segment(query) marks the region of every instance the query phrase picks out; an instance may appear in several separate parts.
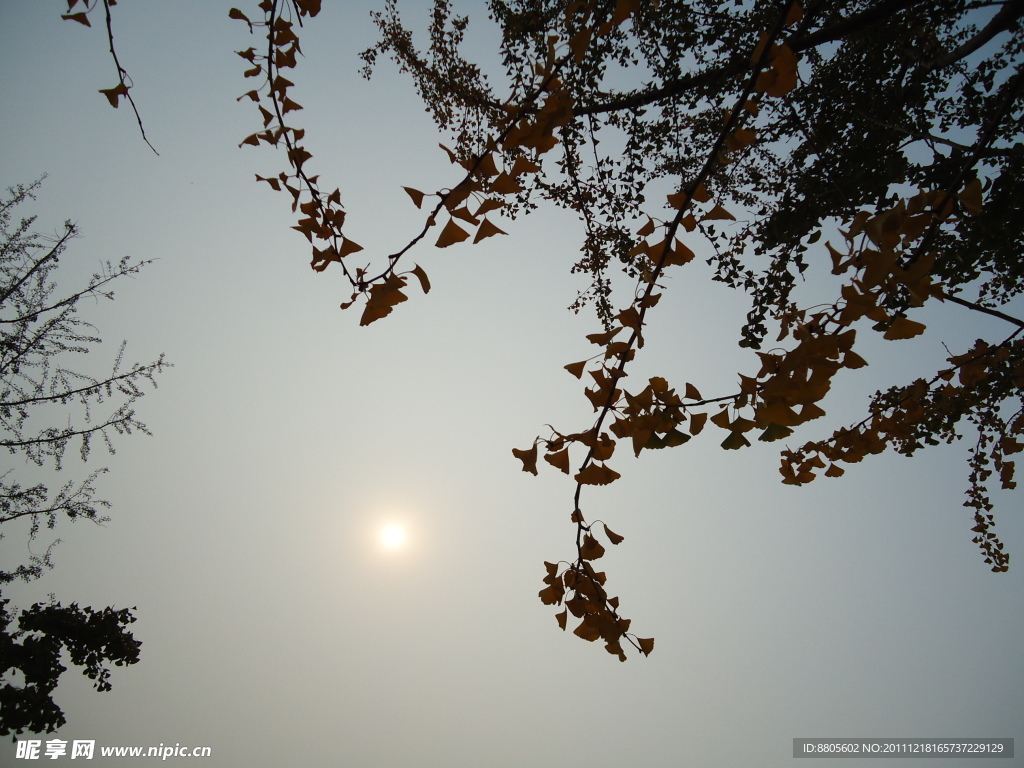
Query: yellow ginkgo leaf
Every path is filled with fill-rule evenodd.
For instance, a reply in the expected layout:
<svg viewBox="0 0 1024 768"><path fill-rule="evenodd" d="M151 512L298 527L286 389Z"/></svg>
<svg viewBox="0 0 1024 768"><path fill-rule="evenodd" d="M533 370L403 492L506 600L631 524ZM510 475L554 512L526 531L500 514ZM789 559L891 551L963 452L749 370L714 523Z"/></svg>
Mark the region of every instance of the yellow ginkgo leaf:
<svg viewBox="0 0 1024 768"><path fill-rule="evenodd" d="M896 340L913 338L924 332L926 328L924 324L912 321L904 317L896 317L882 338L889 340Z"/></svg>
<svg viewBox="0 0 1024 768"><path fill-rule="evenodd" d="M587 362L586 360L566 365L563 367L578 379L581 377Z"/></svg>
<svg viewBox="0 0 1024 768"><path fill-rule="evenodd" d="M468 239L469 234L456 224L454 220L450 220L441 233L436 243L436 247L443 248Z"/></svg>
<svg viewBox="0 0 1024 768"><path fill-rule="evenodd" d="M512 449L513 456L523 462L523 471L538 475L536 464L537 463L538 451L536 443L529 449L524 450L520 449Z"/></svg>
<svg viewBox="0 0 1024 768"><path fill-rule="evenodd" d="M417 208L420 208L425 195L418 190L408 187L403 187L403 188L413 201Z"/></svg>
<svg viewBox="0 0 1024 768"><path fill-rule="evenodd" d="M579 551L582 559L587 560L596 560L603 556L605 552L604 548L591 534L585 534Z"/></svg>
<svg viewBox="0 0 1024 768"><path fill-rule="evenodd" d="M577 483L585 485L607 485L620 477L621 475L607 466L596 463L590 463L585 469L577 473L574 477Z"/></svg>
<svg viewBox="0 0 1024 768"><path fill-rule="evenodd" d="M483 239L498 234L508 234L499 228L487 219L485 217L480 225L473 242L474 244L479 242Z"/></svg>
<svg viewBox="0 0 1024 768"><path fill-rule="evenodd" d="M976 215L980 213L982 208L982 185L980 179L975 178L959 193L958 197L963 205L964 209L971 215Z"/></svg>
<svg viewBox="0 0 1024 768"><path fill-rule="evenodd" d="M735 216L725 209L720 204L716 204L714 208L703 217L703 220L735 220Z"/></svg>
<svg viewBox="0 0 1024 768"><path fill-rule="evenodd" d="M431 286L428 278L424 270L418 265L413 267L412 273L416 276L420 283L424 294L429 293Z"/></svg>
<svg viewBox="0 0 1024 768"><path fill-rule="evenodd" d="M566 447L560 451L546 454L544 457L547 462L559 469L566 474L570 474L570 468L569 449Z"/></svg>
<svg viewBox="0 0 1024 768"><path fill-rule="evenodd" d="M695 413L690 416L690 426L689 430L690 434L695 436L702 431L706 423L708 417L707 413L702 412L700 413Z"/></svg>
<svg viewBox="0 0 1024 768"><path fill-rule="evenodd" d="M624 539L624 537L611 531L605 524L604 527L604 531L610 542L614 545L621 543Z"/></svg>

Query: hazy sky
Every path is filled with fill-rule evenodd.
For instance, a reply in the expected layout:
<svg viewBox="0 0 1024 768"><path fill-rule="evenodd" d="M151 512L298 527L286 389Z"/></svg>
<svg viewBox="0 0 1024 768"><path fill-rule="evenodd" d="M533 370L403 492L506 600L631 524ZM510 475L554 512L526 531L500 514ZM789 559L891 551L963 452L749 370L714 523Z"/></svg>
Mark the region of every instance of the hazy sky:
<svg viewBox="0 0 1024 768"><path fill-rule="evenodd" d="M793 737L1014 737L1024 753L1024 582L1020 496L998 494L997 530L1014 555L1009 574L991 574L971 540L971 514L961 505L966 484L965 444L934 449L911 461L884 454L800 490L780 485L773 446L724 453L714 437L613 463L624 477L607 489L586 491L583 509L627 538L600 563L637 634L657 638L653 655L620 664L599 646L559 632L551 608L539 603L544 561L573 557L572 481L554 470L527 476L510 453L552 424L566 432L590 427L592 408L562 366L593 354L584 334L599 330L592 316L565 311L584 283L567 273L580 245L577 220L557 211L499 224L510 236L415 255L434 285L370 328L337 307L350 293L338 272L313 273L286 198L253 181L284 167L274 151L236 145L261 125L254 106L235 98L251 86L234 51L252 45L244 24L228 20L229 2L135 0L117 5L114 34L157 157L142 143L130 111L111 109L97 90L117 83L102 32L60 20L62 0L0 0L0 187L50 174L33 209L44 232L75 219L84 233L61 261L70 281L126 254L158 261L118 290L116 302L82 308L109 340L94 362L100 370L126 337L130 358L147 361L163 351L174 364L138 409L156 436L122 440L99 489L114 504L110 524L63 526L54 572L9 594L24 608L52 592L66 604L136 606L142 662L113 673L113 691L99 694L72 668L56 693L69 721L58 736L109 745L208 744L214 756L190 762L211 766L537 767L790 766ZM420 229L422 217L400 188L439 189L457 179L410 84L386 64L370 84L358 76L357 52L375 40L367 2L328 3L304 33L294 95L325 187L341 186L351 236L369 251L394 250ZM736 345L744 300L707 280L708 268L695 262L671 278L632 376L695 382L705 394L732 392L736 371L758 367ZM918 344L869 344L871 365L835 389L861 397L833 405L836 425L862 408L865 394L981 333L950 310ZM480 2L465 2L480 56L493 55L495 38ZM378 531L392 521L406 525L406 545L384 551ZM7 563L26 559L25 541L11 532L0 550ZM11 743L1 742L0 765L18 764ZM429 3L409 2L408 15L422 22Z"/></svg>

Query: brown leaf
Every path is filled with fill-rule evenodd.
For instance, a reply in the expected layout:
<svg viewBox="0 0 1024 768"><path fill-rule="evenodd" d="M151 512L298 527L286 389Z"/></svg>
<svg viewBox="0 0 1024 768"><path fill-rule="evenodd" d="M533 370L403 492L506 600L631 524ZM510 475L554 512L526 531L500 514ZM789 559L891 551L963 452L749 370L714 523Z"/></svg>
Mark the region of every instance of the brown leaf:
<svg viewBox="0 0 1024 768"><path fill-rule="evenodd" d="M735 216L722 207L720 204L716 204L712 210L703 217L703 220L735 220Z"/></svg>
<svg viewBox="0 0 1024 768"><path fill-rule="evenodd" d="M580 550L580 557L585 560L596 560L603 556L605 552L604 548L591 534L585 534L583 540Z"/></svg>
<svg viewBox="0 0 1024 768"><path fill-rule="evenodd" d="M538 473L536 465L538 454L537 444L535 443L531 449L522 450L520 449L512 449L513 456L523 462L523 471L532 473L536 476Z"/></svg>
<svg viewBox="0 0 1024 768"><path fill-rule="evenodd" d="M608 467L597 463L590 463L586 468L576 474L574 477L577 483L588 485L605 485L609 484L620 477L620 474Z"/></svg>
<svg viewBox="0 0 1024 768"><path fill-rule="evenodd" d="M403 188L413 201L417 208L421 208L422 202L424 197L424 193L412 188L404 187Z"/></svg>
<svg viewBox="0 0 1024 768"><path fill-rule="evenodd" d="M60 18L67 20L72 20L84 25L84 26L91 27L91 25L87 15L85 12L80 12L73 14L63 14Z"/></svg>
<svg viewBox="0 0 1024 768"><path fill-rule="evenodd" d="M484 218L473 241L474 244L479 242L483 239L498 234L508 234L485 218Z"/></svg>
<svg viewBox="0 0 1024 768"><path fill-rule="evenodd" d="M457 225L454 220L450 220L441 233L435 245L439 248L443 248L468 239L469 234Z"/></svg>
<svg viewBox="0 0 1024 768"><path fill-rule="evenodd" d="M362 246L361 246L354 241L348 238L344 238L341 248L339 252L339 256L343 257L349 254L363 250Z"/></svg>
<svg viewBox="0 0 1024 768"><path fill-rule="evenodd" d="M913 338L924 332L926 328L924 324L912 321L904 317L897 317L893 321L890 327L885 333L883 337L888 340L896 340Z"/></svg>
<svg viewBox="0 0 1024 768"><path fill-rule="evenodd" d="M567 447L559 451L551 453L547 453L544 457L546 461L566 474L570 474L570 468L569 449Z"/></svg>
<svg viewBox="0 0 1024 768"><path fill-rule="evenodd" d="M613 545L617 545L623 541L624 537L620 535L615 533L608 528L606 524L604 524L604 529L605 533L609 540Z"/></svg>
<svg viewBox="0 0 1024 768"><path fill-rule="evenodd" d="M428 278L424 270L419 265L415 265L412 271L419 281L424 294L429 293L431 285Z"/></svg>
<svg viewBox="0 0 1024 768"><path fill-rule="evenodd" d="M119 107L119 97L123 96L127 96L128 88L123 82L113 88L107 89L99 89L100 93L104 94L111 106L115 108ZM248 138L244 143L248 143Z"/></svg>
<svg viewBox="0 0 1024 768"><path fill-rule="evenodd" d="M689 427L690 434L695 436L702 431L708 418L708 414L704 412L699 413L693 413L690 417L690 429Z"/></svg>
<svg viewBox="0 0 1024 768"><path fill-rule="evenodd" d="M565 369L578 379L580 379L588 361L584 360L576 363L569 364L564 366Z"/></svg>

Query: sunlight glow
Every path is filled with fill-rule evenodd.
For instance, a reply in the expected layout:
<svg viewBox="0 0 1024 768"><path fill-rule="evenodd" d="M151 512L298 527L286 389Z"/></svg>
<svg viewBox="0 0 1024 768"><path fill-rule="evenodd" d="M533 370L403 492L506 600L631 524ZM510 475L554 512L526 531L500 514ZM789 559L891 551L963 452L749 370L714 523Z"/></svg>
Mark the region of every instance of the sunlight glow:
<svg viewBox="0 0 1024 768"><path fill-rule="evenodd" d="M406 534L403 526L392 524L382 528L380 535L380 542L383 547L387 549L399 549L404 543L406 538Z"/></svg>

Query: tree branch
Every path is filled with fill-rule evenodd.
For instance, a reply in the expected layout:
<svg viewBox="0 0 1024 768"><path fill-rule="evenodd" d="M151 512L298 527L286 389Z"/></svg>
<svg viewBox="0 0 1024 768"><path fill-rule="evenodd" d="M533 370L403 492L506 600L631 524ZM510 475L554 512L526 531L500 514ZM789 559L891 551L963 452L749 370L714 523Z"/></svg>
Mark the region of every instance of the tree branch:
<svg viewBox="0 0 1024 768"><path fill-rule="evenodd" d="M681 94L695 87L712 84L740 74L746 70L749 63L747 55L736 55L727 63L719 67L671 81L658 88L641 93L622 97L603 103L581 106L574 111L577 116L617 111L624 109L634 109ZM920 4L925 0L884 0L877 5L862 12L805 36L789 40L787 44L796 54L842 38L854 32L863 30L910 7Z"/></svg>
<svg viewBox="0 0 1024 768"><path fill-rule="evenodd" d="M998 34L1004 31L1014 31L1019 25L1019 20L1024 13L1024 0L1008 0L1001 9L979 33L954 50L923 64L926 70L931 71L949 66L974 52L983 46Z"/></svg>

